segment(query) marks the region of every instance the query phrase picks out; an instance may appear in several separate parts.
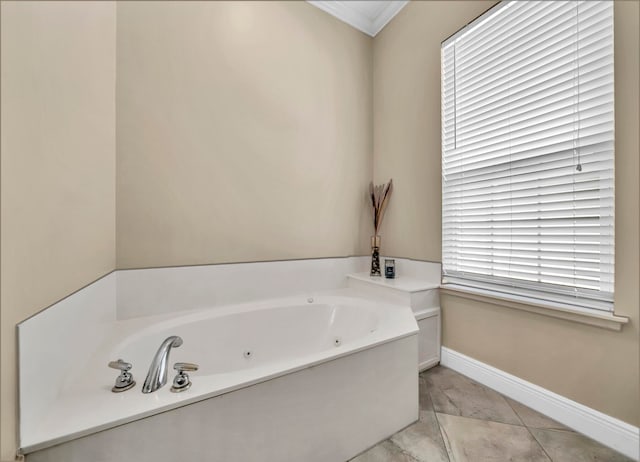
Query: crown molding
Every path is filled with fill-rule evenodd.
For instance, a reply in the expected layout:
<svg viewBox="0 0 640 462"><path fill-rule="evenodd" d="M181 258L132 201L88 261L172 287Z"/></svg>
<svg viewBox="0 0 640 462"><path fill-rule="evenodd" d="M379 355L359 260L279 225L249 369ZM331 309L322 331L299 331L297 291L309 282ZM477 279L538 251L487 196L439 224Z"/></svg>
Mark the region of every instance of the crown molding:
<svg viewBox="0 0 640 462"><path fill-rule="evenodd" d="M312 5L330 14L340 20L363 32L372 37L381 31L386 25L409 1L407 0L390 0L385 2L386 6L373 19L348 5L353 2L347 1L327 0L323 1L317 0L306 0Z"/></svg>

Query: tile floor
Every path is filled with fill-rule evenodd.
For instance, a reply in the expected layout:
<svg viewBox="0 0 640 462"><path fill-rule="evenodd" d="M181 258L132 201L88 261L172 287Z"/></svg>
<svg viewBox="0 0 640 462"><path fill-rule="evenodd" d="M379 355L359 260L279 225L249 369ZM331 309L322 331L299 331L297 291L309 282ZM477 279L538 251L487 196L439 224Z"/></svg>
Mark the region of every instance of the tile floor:
<svg viewBox="0 0 640 462"><path fill-rule="evenodd" d="M438 366L420 374L419 400L420 404L420 420L355 458L350 462L464 462L541 461L566 462L599 461L608 462L631 461L624 456L580 434L573 431L537 412L445 367Z"/></svg>

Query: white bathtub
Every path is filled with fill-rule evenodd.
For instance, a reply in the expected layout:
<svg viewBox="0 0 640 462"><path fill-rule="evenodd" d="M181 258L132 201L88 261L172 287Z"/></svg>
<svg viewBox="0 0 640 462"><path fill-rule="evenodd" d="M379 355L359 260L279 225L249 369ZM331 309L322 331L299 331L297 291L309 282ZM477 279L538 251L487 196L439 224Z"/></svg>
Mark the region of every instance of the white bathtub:
<svg viewBox="0 0 640 462"><path fill-rule="evenodd" d="M273 461L299 460L328 462L345 460L417 419L417 324L410 308L371 300L347 289L312 297L285 298L171 315L131 319L114 323L109 338L98 347L87 364L74 368L49 411L30 422L30 433L21 435L22 448L30 461L176 460ZM151 394L140 393L151 359L162 341L173 334L182 337L183 345L170 351L170 367L177 361L197 363L201 369L190 374L193 385L183 393L170 393L172 370L166 386ZM120 358L132 364L137 386L118 395L109 391L118 372L106 367L108 361ZM97 456L96 447L109 447Z"/></svg>
<svg viewBox="0 0 640 462"><path fill-rule="evenodd" d="M294 367L352 351L360 346L371 345L379 328L382 336L389 335L398 319L395 313L359 299L335 297L267 301L262 303L228 307L211 312L206 311L159 322L152 326L140 330L112 348L113 354L141 367L147 365L163 340L170 335L180 335L184 341L182 346L172 351L171 359L195 362L201 366L195 375L201 380L219 379L221 374L254 374L256 370L285 371ZM246 351L251 353L247 358Z"/></svg>

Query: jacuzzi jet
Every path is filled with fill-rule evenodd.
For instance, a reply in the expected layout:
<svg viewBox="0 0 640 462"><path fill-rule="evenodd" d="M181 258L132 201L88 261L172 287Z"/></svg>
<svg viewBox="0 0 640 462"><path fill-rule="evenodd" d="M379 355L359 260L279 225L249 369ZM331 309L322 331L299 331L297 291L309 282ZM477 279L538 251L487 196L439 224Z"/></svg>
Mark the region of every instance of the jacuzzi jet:
<svg viewBox="0 0 640 462"><path fill-rule="evenodd" d="M245 350L243 354L245 358L250 359L252 356L252 351L250 350Z"/></svg>
<svg viewBox="0 0 640 462"><path fill-rule="evenodd" d="M334 346L336 346L336 347L341 345L341 339L338 337L337 336L334 340Z"/></svg>

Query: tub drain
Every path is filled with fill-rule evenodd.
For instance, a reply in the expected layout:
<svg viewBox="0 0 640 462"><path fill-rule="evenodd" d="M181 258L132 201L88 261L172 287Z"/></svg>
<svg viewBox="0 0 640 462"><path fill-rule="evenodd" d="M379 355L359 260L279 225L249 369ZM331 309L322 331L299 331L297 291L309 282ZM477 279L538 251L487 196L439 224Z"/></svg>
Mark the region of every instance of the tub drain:
<svg viewBox="0 0 640 462"><path fill-rule="evenodd" d="M243 354L244 357L248 359L250 359L251 358L253 354L251 350L245 350Z"/></svg>

